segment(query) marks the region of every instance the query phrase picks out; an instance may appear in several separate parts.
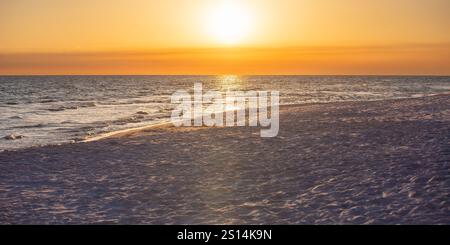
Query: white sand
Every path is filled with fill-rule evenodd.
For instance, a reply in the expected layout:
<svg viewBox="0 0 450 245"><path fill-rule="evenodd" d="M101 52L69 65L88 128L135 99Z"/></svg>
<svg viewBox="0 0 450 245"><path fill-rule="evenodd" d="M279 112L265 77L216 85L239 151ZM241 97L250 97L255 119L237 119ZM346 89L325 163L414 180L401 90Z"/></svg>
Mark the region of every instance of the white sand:
<svg viewBox="0 0 450 245"><path fill-rule="evenodd" d="M283 107L280 116L280 132L277 138L259 138L259 128L238 127L232 128L176 128L163 126L125 132L115 137L87 143L52 146L0 153L0 224L70 224L101 223L144 224L450 224L450 95L442 95L423 98L372 102L353 102Z"/></svg>

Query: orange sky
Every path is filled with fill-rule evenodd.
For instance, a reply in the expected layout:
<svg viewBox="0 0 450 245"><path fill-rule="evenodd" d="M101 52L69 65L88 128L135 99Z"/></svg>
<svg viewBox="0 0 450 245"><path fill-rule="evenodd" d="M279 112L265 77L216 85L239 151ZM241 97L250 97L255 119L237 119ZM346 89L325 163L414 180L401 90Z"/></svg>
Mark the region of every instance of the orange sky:
<svg viewBox="0 0 450 245"><path fill-rule="evenodd" d="M168 0L162 1L140 0L1 0L0 5L0 74L418 74L450 75L450 1L446 0L287 0Z"/></svg>

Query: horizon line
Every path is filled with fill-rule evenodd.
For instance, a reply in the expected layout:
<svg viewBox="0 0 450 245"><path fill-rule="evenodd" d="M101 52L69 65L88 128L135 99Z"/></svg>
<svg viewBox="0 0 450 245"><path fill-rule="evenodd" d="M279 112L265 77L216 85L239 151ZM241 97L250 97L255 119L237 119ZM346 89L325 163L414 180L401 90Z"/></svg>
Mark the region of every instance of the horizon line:
<svg viewBox="0 0 450 245"><path fill-rule="evenodd" d="M0 74L0 77L11 77L18 76L22 77L41 76L205 76L203 77L212 76L236 76L240 77L253 76L361 76L389 77L396 77L394 76L403 77L450 77L450 74Z"/></svg>

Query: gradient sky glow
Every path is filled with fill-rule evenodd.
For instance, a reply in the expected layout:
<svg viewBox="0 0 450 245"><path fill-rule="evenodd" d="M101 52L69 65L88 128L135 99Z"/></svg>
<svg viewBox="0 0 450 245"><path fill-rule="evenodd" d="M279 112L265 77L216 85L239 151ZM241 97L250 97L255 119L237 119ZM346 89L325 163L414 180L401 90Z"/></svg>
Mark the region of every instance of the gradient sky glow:
<svg viewBox="0 0 450 245"><path fill-rule="evenodd" d="M0 74L418 74L450 75L450 0L443 0L239 0L234 1L210 0L110 0L1 0L0 5ZM225 2L230 2L244 18L233 18L249 26L244 30L239 30L239 38L230 43L225 40L222 24L211 25L220 13L229 13L220 10Z"/></svg>

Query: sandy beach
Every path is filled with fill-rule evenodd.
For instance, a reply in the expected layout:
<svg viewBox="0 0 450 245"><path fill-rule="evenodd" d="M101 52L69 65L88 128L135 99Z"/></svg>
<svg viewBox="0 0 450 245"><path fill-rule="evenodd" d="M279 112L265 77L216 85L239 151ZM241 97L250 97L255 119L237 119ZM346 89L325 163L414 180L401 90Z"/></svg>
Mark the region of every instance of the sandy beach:
<svg viewBox="0 0 450 245"><path fill-rule="evenodd" d="M97 141L0 152L0 224L252 224L450 224L450 94L420 98L364 102L349 102L285 106L280 109L280 132L276 138L260 138L259 128L243 127L221 128L178 128L164 126L132 131Z"/></svg>

